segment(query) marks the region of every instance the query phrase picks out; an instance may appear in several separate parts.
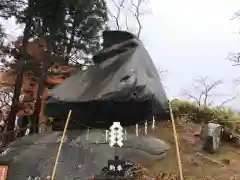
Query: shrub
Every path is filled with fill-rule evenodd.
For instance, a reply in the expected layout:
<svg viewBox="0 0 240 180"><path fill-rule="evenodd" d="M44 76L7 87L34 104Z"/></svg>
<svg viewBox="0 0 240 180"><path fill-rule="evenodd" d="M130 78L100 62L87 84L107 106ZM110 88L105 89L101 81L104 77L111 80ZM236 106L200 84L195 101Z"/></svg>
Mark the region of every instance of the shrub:
<svg viewBox="0 0 240 180"><path fill-rule="evenodd" d="M194 123L199 123L206 122L204 123L211 122L216 122L221 124L229 128L234 129L234 132L238 132L240 131L239 124L240 117L239 115L235 115L233 111L232 110L228 108L208 107L198 106L198 104L193 102L184 100L175 99L170 102L171 104L174 116L178 118L182 117L183 115L186 117L186 121L190 121Z"/></svg>

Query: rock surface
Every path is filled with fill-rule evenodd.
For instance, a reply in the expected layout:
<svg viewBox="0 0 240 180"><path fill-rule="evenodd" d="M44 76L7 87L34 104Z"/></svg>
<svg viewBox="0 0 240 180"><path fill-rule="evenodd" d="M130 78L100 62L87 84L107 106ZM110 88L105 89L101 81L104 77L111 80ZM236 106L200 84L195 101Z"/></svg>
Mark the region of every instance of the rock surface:
<svg viewBox="0 0 240 180"><path fill-rule="evenodd" d="M145 162L151 163L156 160L163 157L170 148L171 147L159 139L152 137L136 137L130 134L124 142L124 148L111 148L105 141L105 132L97 131L92 131L88 134L78 131L67 132L68 134L63 145L58 165L55 179L72 180L77 178L83 179L87 178L96 172L98 172L106 165L108 160L114 158L116 151L120 158L144 165L149 165ZM61 132L49 132L25 137L12 143L9 148L0 157L0 164L9 164L9 168L8 179L15 180L26 180L30 177L40 177L44 179L51 175L53 168L61 135Z"/></svg>

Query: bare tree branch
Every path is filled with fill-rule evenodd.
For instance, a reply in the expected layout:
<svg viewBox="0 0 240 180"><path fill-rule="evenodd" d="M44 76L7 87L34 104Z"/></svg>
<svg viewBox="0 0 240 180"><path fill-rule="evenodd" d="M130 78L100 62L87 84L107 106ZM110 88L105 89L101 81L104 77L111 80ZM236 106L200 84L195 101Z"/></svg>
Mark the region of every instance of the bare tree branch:
<svg viewBox="0 0 240 180"><path fill-rule="evenodd" d="M120 19L121 11L124 6L123 7L124 3L124 0L120 0L120 1L119 3L115 2L118 0L112 0L112 2L117 10L116 15L114 15L114 12L113 14L109 8L108 11L109 15L113 18L116 24L116 30L120 30L121 29L120 24Z"/></svg>
<svg viewBox="0 0 240 180"><path fill-rule="evenodd" d="M201 77L197 79L196 80L196 85L194 87L198 92L199 94L195 96L188 92L190 91L184 91L184 95L188 97L188 99L192 99L197 102L198 106L200 107L202 104L204 107L212 105L213 101L209 101L209 97L211 96L212 91L218 87L219 85L223 84L223 81L221 80L217 80L211 83L209 82L208 81L209 78L207 77Z"/></svg>
<svg viewBox="0 0 240 180"><path fill-rule="evenodd" d="M239 77L233 80L233 82L235 87L239 85L240 83L240 77Z"/></svg>
<svg viewBox="0 0 240 180"><path fill-rule="evenodd" d="M218 107L221 108L226 104L234 100L238 97L239 93L238 94L223 101Z"/></svg>
<svg viewBox="0 0 240 180"><path fill-rule="evenodd" d="M227 59L231 61L232 63L233 61L233 66L237 66L240 65L240 53L231 53L233 52L229 53Z"/></svg>
<svg viewBox="0 0 240 180"><path fill-rule="evenodd" d="M200 81L199 81L204 87L204 93L203 91L204 97L204 102L203 100L204 106L207 106L207 102L208 98L210 95L210 91L215 88L219 85L223 83L223 81L219 80L216 81L211 84L208 84L207 81L207 77L204 78Z"/></svg>
<svg viewBox="0 0 240 180"><path fill-rule="evenodd" d="M237 66L240 65L240 53L235 53L231 52L231 54L230 52L227 59L233 62L233 66ZM238 10L238 11L234 13L233 18L232 16L231 20L236 20L234 19L240 18L240 10Z"/></svg>
<svg viewBox="0 0 240 180"><path fill-rule="evenodd" d="M166 69L159 69L158 71L159 75L161 75L167 73L169 71Z"/></svg>
<svg viewBox="0 0 240 180"><path fill-rule="evenodd" d="M240 17L240 10L236 11L238 12L235 12L233 16L230 20L233 20Z"/></svg>
<svg viewBox="0 0 240 180"><path fill-rule="evenodd" d="M189 92L188 91L184 91L184 95L185 95L189 98L187 99L191 99L197 102L198 106L202 105L201 104L201 101L198 99L201 99L194 96Z"/></svg>
<svg viewBox="0 0 240 180"><path fill-rule="evenodd" d="M213 101L210 101L207 105L207 106L211 106L213 103Z"/></svg>
<svg viewBox="0 0 240 180"><path fill-rule="evenodd" d="M125 15L125 22L126 30L129 31L130 31L130 28L128 22L128 17L129 16Z"/></svg>
<svg viewBox="0 0 240 180"><path fill-rule="evenodd" d="M109 15L116 25L116 30L124 30L131 31L129 30L133 28L130 28L130 22L132 19L132 18L137 22L135 23L131 23L133 24L134 30L131 30L133 32L134 31L137 37L139 38L143 27L140 17L144 15L145 14L142 10L142 7L147 7L142 5L147 2L144 0L133 0L129 1L123 0L111 0L111 2L114 6L116 10L113 13L113 10L108 10ZM131 3L130 7L126 4L130 2ZM124 23L122 19L122 17L124 19ZM124 24L124 26L121 26L121 24ZM136 25L137 23L137 28L136 29Z"/></svg>
<svg viewBox="0 0 240 180"><path fill-rule="evenodd" d="M167 69L159 69L158 72L161 79L162 80L163 80L165 76L168 71Z"/></svg>
<svg viewBox="0 0 240 180"><path fill-rule="evenodd" d="M140 34L142 30L142 24L140 20L140 14L141 16L140 11L140 6L142 5L143 1L144 0L138 0L136 4L135 5L134 0L132 0L132 5L135 9L135 12L133 14L136 19L138 26L137 36L139 39L140 35Z"/></svg>

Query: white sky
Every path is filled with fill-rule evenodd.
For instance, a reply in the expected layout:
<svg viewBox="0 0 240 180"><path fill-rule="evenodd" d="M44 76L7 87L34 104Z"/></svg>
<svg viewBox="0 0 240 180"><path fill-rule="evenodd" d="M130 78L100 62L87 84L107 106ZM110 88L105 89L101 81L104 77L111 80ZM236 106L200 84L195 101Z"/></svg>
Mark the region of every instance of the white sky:
<svg viewBox="0 0 240 180"><path fill-rule="evenodd" d="M191 91L191 86L195 77L202 76L210 76L213 80L222 79L226 82L218 90L217 94L221 94L221 96L215 96L214 101L217 103L230 96L235 94L240 90L240 86L237 88L233 88L232 80L240 75L240 67L233 67L230 62L226 60L229 52L240 52L240 35L237 34L240 28L240 20L231 21L230 19L236 11L240 9L240 0L150 0L150 6L152 10L152 14L147 15L142 18L144 27L142 34L142 39L152 58L157 68L161 68L169 70L164 77L163 82L166 88L169 98L181 97L184 89ZM16 37L20 32L19 28L14 25L14 19L4 23L8 34L12 34L9 39ZM229 105L240 110L240 97Z"/></svg>
<svg viewBox="0 0 240 180"><path fill-rule="evenodd" d="M163 68L169 70L163 79L169 98L180 97L184 89L192 90L191 86L195 78L199 76L210 76L212 80L223 79L226 83L220 87L217 93L223 95L214 97L215 104L221 101L225 98L235 94L240 88L233 88L232 80L240 75L240 67L233 67L231 63L225 59L231 51L240 52L240 35L237 34L240 28L240 20L232 21L230 20L234 13L240 9L240 1L238 0L190 0L151 0L152 15L144 18L144 26L143 39L146 46L152 57L155 64L158 68ZM230 104L235 108L240 109L240 98Z"/></svg>

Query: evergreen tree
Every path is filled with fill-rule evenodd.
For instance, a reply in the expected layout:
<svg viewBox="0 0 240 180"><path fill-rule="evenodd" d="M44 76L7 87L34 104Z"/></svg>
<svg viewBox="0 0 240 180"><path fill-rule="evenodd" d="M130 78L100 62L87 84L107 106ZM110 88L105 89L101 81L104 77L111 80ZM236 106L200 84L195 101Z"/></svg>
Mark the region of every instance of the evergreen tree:
<svg viewBox="0 0 240 180"><path fill-rule="evenodd" d="M106 2L103 0L69 0L67 6L67 16L66 20L67 28L67 34L69 38L67 38L66 49L67 57L73 60L77 63L79 59L82 60L82 59L89 60L89 57L100 49L100 39L102 31L105 30L107 21L108 21L107 8Z"/></svg>
<svg viewBox="0 0 240 180"><path fill-rule="evenodd" d="M91 55L98 51L100 47L100 39L102 31L105 30L106 25L108 20L107 10L107 6L105 0L71 0L67 1L61 0L35 0L36 2L35 6L34 31L34 35L38 37L44 37L47 35L51 36L52 46L52 50L54 54L62 55L66 57L66 63L70 60L75 60L74 63L80 63L76 60L85 58L89 59L89 55Z"/></svg>
<svg viewBox="0 0 240 180"><path fill-rule="evenodd" d="M11 132L14 128L15 119L18 108L19 100L23 78L24 72L24 66L28 58L27 53L27 47L28 41L30 37L32 22L32 10L33 0L28 0L27 5L29 6L26 10L26 15L24 19L25 22L25 26L22 41L22 47L20 50L20 52L15 54L16 55L15 57L17 61L18 72L16 78L14 88L11 109L7 119L7 130ZM0 8L0 13L1 17L8 18L15 16L18 20L19 18L21 13L19 13L19 8L20 8L26 5L24 1L16 0L10 1L12 0L4 0L0 3L1 10ZM5 139L4 143L8 142L12 139L13 135L12 137L13 134L9 134L7 138Z"/></svg>
<svg viewBox="0 0 240 180"><path fill-rule="evenodd" d="M48 70L54 62L52 56L55 54L65 56L65 64L68 64L73 51L74 49L75 55L74 53L75 58L79 58L83 59L96 52L100 47L100 33L104 29L107 19L107 9L106 4L104 0L72 0L68 1L60 0L35 0L35 19L39 19L37 25L35 29L38 36L43 37L46 41L46 45L47 51L43 61L41 73L38 83L38 93L35 108L33 115L33 124L39 124L39 115L41 108L42 97L45 79ZM81 57L75 56L81 54ZM34 132L38 131L37 127Z"/></svg>
<svg viewBox="0 0 240 180"><path fill-rule="evenodd" d="M89 60L92 54L99 50L100 46L100 36L106 25L108 19L107 16L107 6L105 0L27 0L2 0L0 3L0 17L7 18L14 16L17 20L17 23L25 24L24 32L21 38L20 48L18 48L19 52L15 53L15 60L13 64L18 72L14 87L14 95L9 116L8 117L8 131L13 130L14 126L14 122L19 102L23 77L25 72L33 69L33 60L27 52L27 46L29 39L33 37L36 38L44 39L46 43L44 45L47 50L42 60L38 62L35 69L38 75L38 93L33 116L33 123L38 125L39 119L38 120L41 107L41 99L43 92L45 78L51 65L60 62L56 62L54 56L62 56L65 64L69 64L70 60L72 62L79 63L79 60Z"/></svg>

